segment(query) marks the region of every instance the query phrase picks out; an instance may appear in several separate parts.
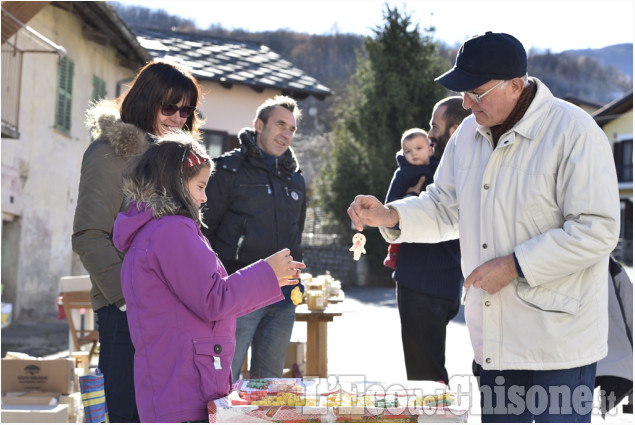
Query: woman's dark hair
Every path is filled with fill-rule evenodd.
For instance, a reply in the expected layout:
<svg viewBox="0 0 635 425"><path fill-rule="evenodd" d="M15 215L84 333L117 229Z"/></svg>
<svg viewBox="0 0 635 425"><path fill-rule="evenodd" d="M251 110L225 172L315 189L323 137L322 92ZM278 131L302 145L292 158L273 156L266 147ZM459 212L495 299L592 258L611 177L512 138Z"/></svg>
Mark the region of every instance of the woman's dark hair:
<svg viewBox="0 0 635 425"><path fill-rule="evenodd" d="M198 174L203 167L211 167L210 159L205 150L191 135L183 132L172 132L159 138L157 142L152 144L125 177L132 182L134 186L159 194L169 202L170 215L181 215L192 219L202 226L201 213L192 200L190 195L187 191L187 183ZM187 158L193 149L197 156L205 162L187 167ZM155 215L165 215L154 210ZM195 149L194 144L198 145Z"/></svg>
<svg viewBox="0 0 635 425"><path fill-rule="evenodd" d="M200 95L200 88L197 81L186 68L179 64L164 60L156 60L145 65L138 73L129 89L118 99L122 122L134 124L147 133L157 134L155 127L157 116L163 105L176 104L184 99L187 105L198 107ZM200 135L200 122L195 111L187 119L184 129L191 133L197 139Z"/></svg>

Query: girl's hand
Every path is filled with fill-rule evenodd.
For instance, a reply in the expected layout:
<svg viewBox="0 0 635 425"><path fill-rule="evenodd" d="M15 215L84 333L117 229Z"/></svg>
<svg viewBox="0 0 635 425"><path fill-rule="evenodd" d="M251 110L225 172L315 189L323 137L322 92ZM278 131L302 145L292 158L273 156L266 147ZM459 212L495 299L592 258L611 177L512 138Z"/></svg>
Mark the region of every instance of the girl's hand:
<svg viewBox="0 0 635 425"><path fill-rule="evenodd" d="M271 267L276 275L280 286L292 285L299 284L300 270L306 267L303 263L295 261L293 259L288 248L286 248L265 259L265 260Z"/></svg>

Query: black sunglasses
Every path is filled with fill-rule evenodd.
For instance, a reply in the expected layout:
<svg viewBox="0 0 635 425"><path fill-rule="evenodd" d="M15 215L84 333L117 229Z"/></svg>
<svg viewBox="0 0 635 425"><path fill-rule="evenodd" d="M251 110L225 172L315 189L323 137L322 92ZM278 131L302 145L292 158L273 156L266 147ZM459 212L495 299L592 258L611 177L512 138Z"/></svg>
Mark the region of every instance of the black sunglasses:
<svg viewBox="0 0 635 425"><path fill-rule="evenodd" d="M192 106L183 106L179 108L176 104L170 104L162 106L161 111L163 115L167 116L171 116L178 112L181 118L188 118L195 111L196 107Z"/></svg>

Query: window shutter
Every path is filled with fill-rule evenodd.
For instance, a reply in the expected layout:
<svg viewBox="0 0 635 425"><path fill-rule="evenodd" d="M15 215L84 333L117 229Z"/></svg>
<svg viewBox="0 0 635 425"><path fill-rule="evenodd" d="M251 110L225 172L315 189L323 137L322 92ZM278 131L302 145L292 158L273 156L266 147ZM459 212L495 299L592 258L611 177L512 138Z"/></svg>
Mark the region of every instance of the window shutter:
<svg viewBox="0 0 635 425"><path fill-rule="evenodd" d="M97 76L93 76L93 90L91 98L93 102L97 101L106 97L106 85L104 80Z"/></svg>
<svg viewBox="0 0 635 425"><path fill-rule="evenodd" d="M66 56L60 58L58 66L58 77L57 98L55 116L55 127L60 130L66 132L70 132L71 122L72 98L72 90L74 70L74 62Z"/></svg>

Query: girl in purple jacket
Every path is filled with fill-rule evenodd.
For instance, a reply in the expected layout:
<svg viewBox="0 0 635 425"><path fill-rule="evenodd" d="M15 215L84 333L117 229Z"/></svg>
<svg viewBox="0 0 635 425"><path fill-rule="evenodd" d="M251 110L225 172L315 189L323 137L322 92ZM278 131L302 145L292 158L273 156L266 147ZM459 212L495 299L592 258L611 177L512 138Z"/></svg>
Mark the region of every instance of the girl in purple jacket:
<svg viewBox="0 0 635 425"><path fill-rule="evenodd" d="M131 336L135 348L134 369L135 391L141 422L166 422L207 421L207 402L227 395L231 388L231 363L234 352L236 317L283 299L280 286L296 284L303 264L292 260L288 248L252 264L229 276L201 232L200 208L206 201L205 189L211 172L210 160L202 147L188 134L172 133L162 138L146 151L124 181L124 193L131 203L128 211L120 213L115 221L113 238L116 248L125 253L121 276Z"/></svg>

